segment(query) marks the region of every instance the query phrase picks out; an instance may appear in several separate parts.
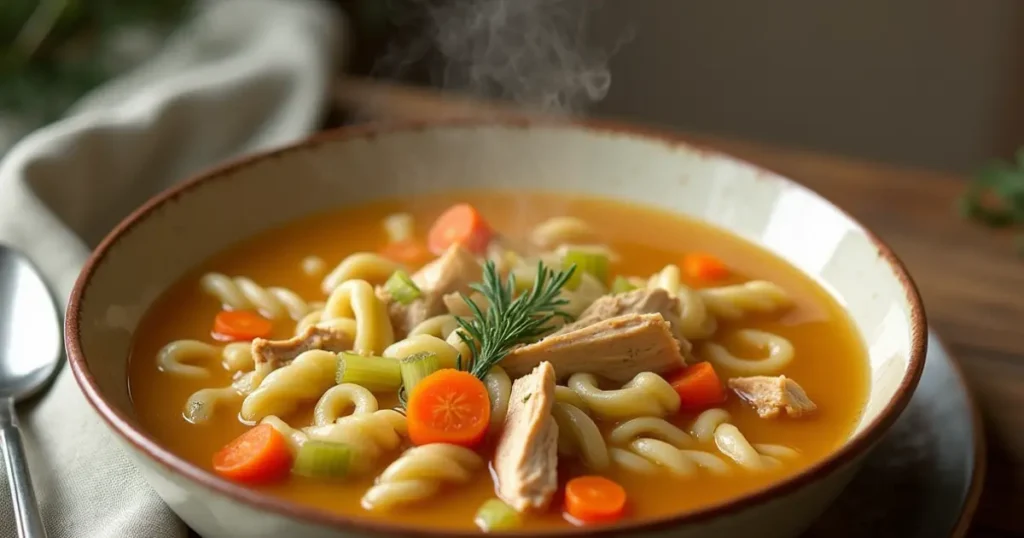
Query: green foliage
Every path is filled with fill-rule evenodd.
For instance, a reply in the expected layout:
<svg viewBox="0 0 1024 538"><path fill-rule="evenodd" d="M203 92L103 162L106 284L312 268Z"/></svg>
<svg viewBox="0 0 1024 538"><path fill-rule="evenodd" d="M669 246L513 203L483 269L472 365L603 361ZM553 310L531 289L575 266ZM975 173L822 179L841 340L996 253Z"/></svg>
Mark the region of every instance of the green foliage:
<svg viewBox="0 0 1024 538"><path fill-rule="evenodd" d="M119 33L129 30L142 32L159 41L190 12L192 2L185 0L3 0L3 7L0 11L0 114L22 116L32 122L49 121L56 118L84 93L117 74L125 65L114 57L114 42Z"/></svg>
<svg viewBox="0 0 1024 538"><path fill-rule="evenodd" d="M1024 224L1024 146L1017 151L1014 162L995 161L986 166L978 173L966 192L958 202L958 209L962 216L993 228L1001 228L1017 226ZM1024 246L1024 238L1018 238L1018 247ZM1020 250L1024 255L1024 248Z"/></svg>

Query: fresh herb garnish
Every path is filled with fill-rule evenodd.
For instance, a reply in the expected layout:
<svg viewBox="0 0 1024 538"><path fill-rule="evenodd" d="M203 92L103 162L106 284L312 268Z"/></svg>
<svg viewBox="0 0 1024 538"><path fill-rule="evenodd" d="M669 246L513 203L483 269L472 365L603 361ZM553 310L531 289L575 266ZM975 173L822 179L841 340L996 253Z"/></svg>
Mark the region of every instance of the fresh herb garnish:
<svg viewBox="0 0 1024 538"><path fill-rule="evenodd" d="M965 217L990 227L1001 228L1024 224L1024 147L1017 151L1014 162L995 161L981 170L966 192L958 201L959 212Z"/></svg>
<svg viewBox="0 0 1024 538"><path fill-rule="evenodd" d="M563 271L554 271L545 267L543 263L538 263L537 276L532 288L518 297L513 298L516 288L515 277L511 274L503 283L494 263L488 260L484 266L482 283L471 285L472 289L482 294L489 302L488 310L484 313L475 302L464 294L459 293L474 315L471 319L456 318L462 330L457 333L471 350L474 358L472 365L463 365L460 357L460 367L468 366L470 373L482 380L494 365L501 361L513 347L544 335L549 329L549 322L556 317L571 319L570 315L557 309L569 302L558 294L577 268L573 265Z"/></svg>

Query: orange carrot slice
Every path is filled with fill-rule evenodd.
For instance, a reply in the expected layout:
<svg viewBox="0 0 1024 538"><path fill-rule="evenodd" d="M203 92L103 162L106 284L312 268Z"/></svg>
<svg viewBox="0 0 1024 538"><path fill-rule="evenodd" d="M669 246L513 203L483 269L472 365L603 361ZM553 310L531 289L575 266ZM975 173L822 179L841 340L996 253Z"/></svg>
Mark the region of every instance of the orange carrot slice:
<svg viewBox="0 0 1024 538"><path fill-rule="evenodd" d="M493 234L492 229L477 209L468 204L458 204L451 207L438 217L430 229L428 236L428 245L431 252L439 255L449 248L453 244L460 244L472 252L479 254L484 252Z"/></svg>
<svg viewBox="0 0 1024 538"><path fill-rule="evenodd" d="M687 367L671 378L669 382L679 395L681 400L681 409L694 410L704 409L722 403L726 397L725 391L712 365L707 362L700 362Z"/></svg>
<svg viewBox="0 0 1024 538"><path fill-rule="evenodd" d="M572 478L565 486L565 506L568 514L585 523L596 522L611 522L621 517L625 510L627 496L623 487L617 483L605 477L593 475Z"/></svg>
<svg viewBox="0 0 1024 538"><path fill-rule="evenodd" d="M446 443L472 448L482 441L486 433L490 418L490 402L487 390L481 380L467 372L451 369L442 369L429 375L418 382L409 394L406 412L409 437L414 444Z"/></svg>
<svg viewBox="0 0 1024 538"><path fill-rule="evenodd" d="M686 275L693 279L698 280L712 281L723 279L729 275L729 269L722 261L712 255L700 253L694 253L685 256L683 260L683 268Z"/></svg>
<svg viewBox="0 0 1024 538"><path fill-rule="evenodd" d="M213 468L219 474L231 480L250 484L271 482L283 479L289 475L292 457L284 436L269 424L260 424L233 440L213 456Z"/></svg>
<svg viewBox="0 0 1024 538"><path fill-rule="evenodd" d="M426 246L419 242L414 240L403 240L389 243L380 249L380 254L384 257L401 264L411 266L417 266L422 265L429 261L432 257L431 253Z"/></svg>
<svg viewBox="0 0 1024 538"><path fill-rule="evenodd" d="M270 335L273 327L270 321L252 312L246 311L221 311L216 316L214 321L213 332L217 339L224 340L251 340L255 338L264 338Z"/></svg>

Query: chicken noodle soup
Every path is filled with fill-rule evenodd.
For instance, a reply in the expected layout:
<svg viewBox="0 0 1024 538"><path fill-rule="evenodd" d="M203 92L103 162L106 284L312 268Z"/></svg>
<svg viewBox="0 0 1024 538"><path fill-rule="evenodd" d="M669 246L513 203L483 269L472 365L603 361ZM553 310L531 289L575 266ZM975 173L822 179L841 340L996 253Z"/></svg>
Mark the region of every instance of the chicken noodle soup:
<svg viewBox="0 0 1024 538"><path fill-rule="evenodd" d="M544 529L666 517L717 503L769 485L822 459L846 440L860 416L868 391L866 352L841 307L814 281L768 253L718 229L655 210L605 200L544 194L465 193L377 203L315 216L266 233L218 255L174 284L150 309L137 331L128 375L132 399L142 425L171 450L195 464L272 495L346 515L438 529Z"/></svg>

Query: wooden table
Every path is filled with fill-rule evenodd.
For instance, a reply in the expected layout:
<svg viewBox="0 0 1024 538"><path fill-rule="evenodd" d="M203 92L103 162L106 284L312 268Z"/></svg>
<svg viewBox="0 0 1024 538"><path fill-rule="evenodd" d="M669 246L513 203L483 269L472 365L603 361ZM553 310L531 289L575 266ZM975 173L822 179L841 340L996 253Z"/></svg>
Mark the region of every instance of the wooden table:
<svg viewBox="0 0 1024 538"><path fill-rule="evenodd" d="M983 414L988 441L986 484L970 535L985 538L1024 536L1024 355L1024 258L1017 255L1010 233L993 231L962 220L954 212L954 203L965 187L968 178L922 170L915 170L707 136L691 135L689 139L763 166L802 183L841 206L888 243L907 266L924 298L928 321L959 360ZM335 101L337 108L375 119L442 119L448 117L522 115L499 105L451 97L423 90L414 90L358 79L345 79L336 86Z"/></svg>
<svg viewBox="0 0 1024 538"><path fill-rule="evenodd" d="M970 536L995 538L1024 535L1024 356L1024 259L1015 253L1011 233L997 232L961 220L953 210L955 201L965 187L966 178L927 171L907 169L749 143L696 136L697 141L764 166L804 184L841 206L886 241L906 264L923 297L930 326L940 335L960 362L984 417L988 443L988 469L985 487Z"/></svg>

